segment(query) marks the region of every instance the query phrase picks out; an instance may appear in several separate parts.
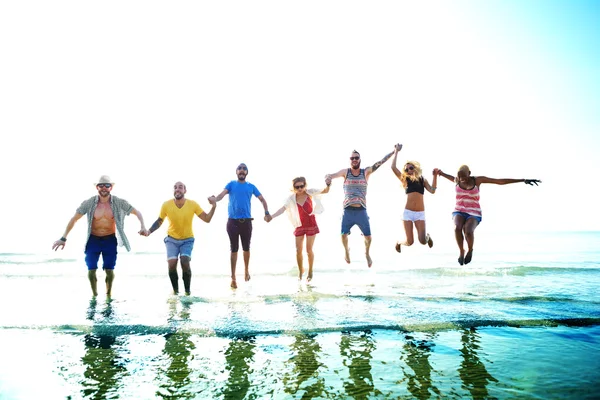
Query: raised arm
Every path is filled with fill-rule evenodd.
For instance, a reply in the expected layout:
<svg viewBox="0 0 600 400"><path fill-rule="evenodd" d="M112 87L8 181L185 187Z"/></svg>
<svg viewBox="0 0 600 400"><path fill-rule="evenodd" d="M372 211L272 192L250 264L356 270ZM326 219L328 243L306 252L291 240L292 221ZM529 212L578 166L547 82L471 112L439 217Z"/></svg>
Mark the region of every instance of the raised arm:
<svg viewBox="0 0 600 400"><path fill-rule="evenodd" d="M394 148L394 155L392 160L392 164L391 166L392 170L398 179L400 179L402 174L400 170L397 167L397 156L400 151L402 148L402 144L396 144Z"/></svg>
<svg viewBox="0 0 600 400"><path fill-rule="evenodd" d="M441 169L434 168L434 174L436 174L435 170L436 172L437 170L437 175L439 175L449 180L454 183L455 181L455 177L449 174L444 173Z"/></svg>
<svg viewBox="0 0 600 400"><path fill-rule="evenodd" d="M392 157L396 151L397 150L394 150L386 155L379 161L378 161L371 166L366 168L365 171L365 178L369 178L370 174L374 172L390 158Z"/></svg>
<svg viewBox="0 0 600 400"><path fill-rule="evenodd" d="M52 249L56 251L59 248L64 248L69 233L73 228L75 224L84 214L80 214L76 212L74 216L70 219L64 232L62 237L58 240L56 240L53 244Z"/></svg>
<svg viewBox="0 0 600 400"><path fill-rule="evenodd" d="M339 177L345 178L346 175L348 170L349 169L345 168L337 172L332 174L327 174L325 177L326 182L331 182L331 180L337 178L341 178Z"/></svg>
<svg viewBox="0 0 600 400"><path fill-rule="evenodd" d="M516 183L520 183L522 182L533 186L535 183L536 187L541 181L537 179L519 179L505 178L499 179L482 176L476 176L476 185L483 183L489 183L501 185Z"/></svg>

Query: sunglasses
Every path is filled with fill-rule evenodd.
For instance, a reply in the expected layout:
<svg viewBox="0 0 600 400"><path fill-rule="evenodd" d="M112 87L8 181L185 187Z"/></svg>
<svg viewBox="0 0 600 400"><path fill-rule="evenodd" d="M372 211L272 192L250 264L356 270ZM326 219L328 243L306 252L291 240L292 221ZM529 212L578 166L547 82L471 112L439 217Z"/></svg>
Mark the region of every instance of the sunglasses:
<svg viewBox="0 0 600 400"><path fill-rule="evenodd" d="M98 184L97 187L111 188L112 186L113 185L109 183L105 183L103 184Z"/></svg>
<svg viewBox="0 0 600 400"><path fill-rule="evenodd" d="M298 190L299 190L304 188L305 186L303 183L302 185L296 186L293 187Z"/></svg>
<svg viewBox="0 0 600 400"><path fill-rule="evenodd" d="M355 161L353 160L358 160L361 158L357 156L353 156L349 158L351 159L349 160Z"/></svg>
<svg viewBox="0 0 600 400"><path fill-rule="evenodd" d="M241 170L248 171L248 168L244 166L240 166L242 167L238 167L237 170Z"/></svg>
<svg viewBox="0 0 600 400"><path fill-rule="evenodd" d="M405 172L411 171L414 170L414 166L410 166L406 168L405 167Z"/></svg>

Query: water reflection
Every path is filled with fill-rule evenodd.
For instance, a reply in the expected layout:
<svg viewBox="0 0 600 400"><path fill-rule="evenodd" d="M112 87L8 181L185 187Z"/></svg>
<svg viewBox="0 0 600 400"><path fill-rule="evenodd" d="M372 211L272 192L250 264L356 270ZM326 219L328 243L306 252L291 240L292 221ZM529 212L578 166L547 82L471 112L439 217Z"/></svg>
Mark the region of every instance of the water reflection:
<svg viewBox="0 0 600 400"><path fill-rule="evenodd" d="M225 359L226 363L225 368L229 374L223 393L225 399L240 399L245 398L248 393L250 386L250 381L249 376L252 371L251 367L255 353L255 336L234 338L231 342L225 352Z"/></svg>
<svg viewBox="0 0 600 400"><path fill-rule="evenodd" d="M405 363L412 371L402 367L407 383L407 388L412 395L418 399L429 399L434 392L437 396L441 396L440 390L433 385L431 376L433 371L429 358L433 348L435 335L428 333L425 340L417 340L412 336L408 335L405 337L406 342L403 347L404 351L402 358Z"/></svg>
<svg viewBox="0 0 600 400"><path fill-rule="evenodd" d="M340 344L340 353L343 363L348 369L350 380L343 383L347 395L355 399L365 399L370 397L370 393L378 396L383 394L379 390L375 389L371 372L371 365L372 353L376 348L375 343L370 330L362 332L342 332Z"/></svg>
<svg viewBox="0 0 600 400"><path fill-rule="evenodd" d="M86 334L84 340L86 350L85 355L81 358L85 366L84 379L81 383L83 387L82 391L83 397L87 398L100 399L112 397L118 397L119 381L128 374L124 365L125 361L119 355L116 344L116 338L111 335L102 335Z"/></svg>
<svg viewBox="0 0 600 400"><path fill-rule="evenodd" d="M458 369L459 375L462 381L462 387L468 390L474 399L485 399L489 397L487 386L491 382L498 382L494 377L489 374L484 364L480 359L478 355L480 348L480 338L475 328L464 329L461 337L462 347L460 351L462 353L463 361Z"/></svg>
<svg viewBox="0 0 600 400"><path fill-rule="evenodd" d="M166 361L159 369L157 376L161 381L156 395L162 398L171 399L188 399L196 397L189 390L189 385L192 381L190 376L192 372L189 363L193 358L192 352L195 348L195 344L191 339L191 334L184 331L181 327L181 323L190 319L190 303L182 302L180 311L178 308L180 300L176 297L169 301L169 311L168 322L173 328L172 332L165 334L165 343L162 354Z"/></svg>
<svg viewBox="0 0 600 400"><path fill-rule="evenodd" d="M290 346L294 354L287 362L292 364L291 373L286 373L283 379L285 393L295 394L300 390L304 391L302 398L307 399L329 397L325 395L325 379L319 376L319 368L325 365L319 361L319 354L322 350L319 344L315 339L317 335L299 333L295 335L295 342Z"/></svg>

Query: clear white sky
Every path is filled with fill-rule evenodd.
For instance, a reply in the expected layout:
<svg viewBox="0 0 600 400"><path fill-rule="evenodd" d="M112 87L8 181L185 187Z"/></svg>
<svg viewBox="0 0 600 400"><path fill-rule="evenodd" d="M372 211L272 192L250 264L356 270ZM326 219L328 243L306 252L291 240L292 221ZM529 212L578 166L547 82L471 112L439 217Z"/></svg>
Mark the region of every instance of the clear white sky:
<svg viewBox="0 0 600 400"><path fill-rule="evenodd" d="M0 235L1 252L47 249L59 236L80 202L96 193L93 184L101 174L109 174L117 183L113 193L127 199L144 214L148 226L156 219L161 203L172 197L172 184L179 179L188 185L188 196L208 209L207 196L221 192L240 161L249 165L249 181L257 184L274 212L281 204L295 176L306 175L310 186L320 186L324 175L348 166L350 151L358 149L366 166L382 158L398 142L405 144L399 161L420 160L429 179L435 166L453 174L461 163L469 164L474 174L500 178L542 178L541 187L484 185L481 196L486 231L600 230L600 216L597 210L600 142L600 2L566 1L376 1L289 1L167 2L145 1L11 1L0 4L0 114L2 190L0 205L4 213ZM375 239L394 241L405 197L388 163L370 179L368 201ZM442 181L437 194L426 198L428 225L445 241L453 242L450 214L455 199L451 182ZM320 222L337 243L341 212L341 181L335 181ZM210 226L195 222L196 236L212 235L226 249L226 200L222 201ZM291 225L283 219L273 221L269 233L292 243ZM137 247L159 246L160 238L134 238ZM86 224L82 219L71 236L82 237ZM135 216L128 218L127 232L137 231ZM262 218L262 206L255 199L252 213Z"/></svg>

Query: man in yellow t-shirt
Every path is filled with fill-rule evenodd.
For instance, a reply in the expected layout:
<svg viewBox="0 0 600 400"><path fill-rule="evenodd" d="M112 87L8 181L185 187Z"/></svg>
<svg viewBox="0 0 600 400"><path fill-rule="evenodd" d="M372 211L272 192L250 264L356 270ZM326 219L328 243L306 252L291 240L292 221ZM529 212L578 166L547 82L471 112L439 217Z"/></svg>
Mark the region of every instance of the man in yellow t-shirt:
<svg viewBox="0 0 600 400"><path fill-rule="evenodd" d="M177 266L179 258L181 263L184 286L186 295L190 295L191 279L192 274L190 264L194 241L192 225L194 214L206 223L210 222L214 214L216 207L216 202L208 199L213 208L206 214L197 202L185 198L186 186L181 182L176 182L174 186L174 199L164 202L160 211L159 217L149 229L147 236L159 228L167 216L170 220L167 236L164 240L167 252L168 271L174 293L175 295L179 293Z"/></svg>

